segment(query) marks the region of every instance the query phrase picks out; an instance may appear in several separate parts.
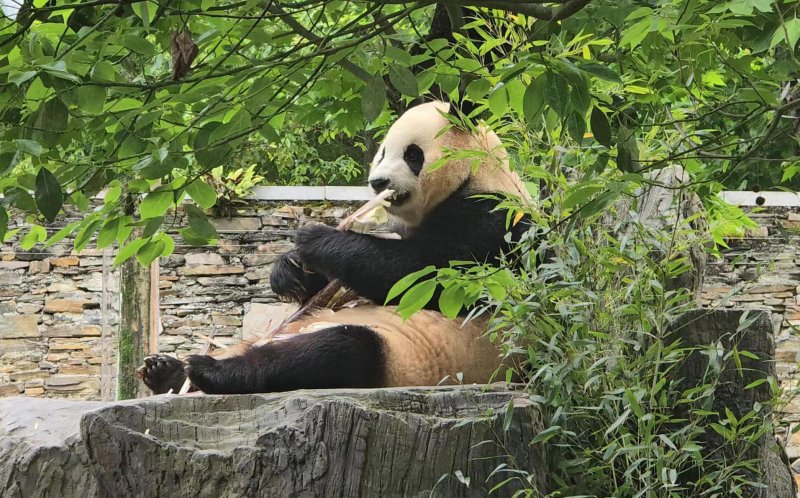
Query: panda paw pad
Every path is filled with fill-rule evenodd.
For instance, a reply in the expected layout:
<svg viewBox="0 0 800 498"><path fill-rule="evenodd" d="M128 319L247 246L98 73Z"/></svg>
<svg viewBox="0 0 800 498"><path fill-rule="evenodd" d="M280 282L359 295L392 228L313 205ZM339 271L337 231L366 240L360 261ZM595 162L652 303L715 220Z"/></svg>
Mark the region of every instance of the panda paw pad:
<svg viewBox="0 0 800 498"><path fill-rule="evenodd" d="M144 358L144 364L136 371L147 387L151 389L155 394L162 394L168 392L171 388L175 394L179 392L185 380L184 365L180 360L167 355L157 354Z"/></svg>

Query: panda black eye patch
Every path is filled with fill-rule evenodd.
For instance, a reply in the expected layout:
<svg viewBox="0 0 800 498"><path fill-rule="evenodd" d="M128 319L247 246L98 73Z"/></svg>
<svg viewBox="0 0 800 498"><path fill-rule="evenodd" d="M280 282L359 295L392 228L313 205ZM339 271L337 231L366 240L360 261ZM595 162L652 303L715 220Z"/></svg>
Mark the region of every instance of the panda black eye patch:
<svg viewBox="0 0 800 498"><path fill-rule="evenodd" d="M425 160L423 151L417 144L411 144L404 150L404 160L413 173L418 176L420 173Z"/></svg>

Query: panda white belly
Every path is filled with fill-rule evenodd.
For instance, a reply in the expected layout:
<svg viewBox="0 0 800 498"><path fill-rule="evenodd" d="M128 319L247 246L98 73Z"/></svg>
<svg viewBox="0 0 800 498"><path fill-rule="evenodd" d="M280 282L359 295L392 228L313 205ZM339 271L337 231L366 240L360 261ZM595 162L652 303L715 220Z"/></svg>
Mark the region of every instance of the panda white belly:
<svg viewBox="0 0 800 498"><path fill-rule="evenodd" d="M327 328L338 325L361 325L372 329L383 341L385 356L385 387L437 385L444 380L448 383L455 383L459 373L463 374L462 383L483 383L491 381L500 363L500 351L484 334L488 323L482 317L463 324L463 319L451 320L437 312L426 310L419 311L405 321L395 313L395 306L362 305L354 308L346 308L338 311L322 310L289 325L284 332L272 340L281 340L297 334L322 332Z"/></svg>

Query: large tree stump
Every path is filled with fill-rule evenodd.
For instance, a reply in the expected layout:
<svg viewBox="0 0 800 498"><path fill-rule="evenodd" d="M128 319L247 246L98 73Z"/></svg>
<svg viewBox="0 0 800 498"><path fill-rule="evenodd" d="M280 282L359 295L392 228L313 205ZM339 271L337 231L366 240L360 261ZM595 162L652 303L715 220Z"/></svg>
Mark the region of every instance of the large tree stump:
<svg viewBox="0 0 800 498"><path fill-rule="evenodd" d="M680 165L672 165L644 175L652 184L643 193L637 204L639 219L642 223L667 232L677 229L691 228L699 234L701 239L708 231L707 221L702 216L694 217L705 210L699 196L686 187L690 180L688 175ZM672 279L668 279L665 283L666 290L675 290L679 288L688 288L698 300L701 293L707 260L707 252L703 243L695 243L690 246L680 255L687 258L691 269Z"/></svg>
<svg viewBox="0 0 800 498"><path fill-rule="evenodd" d="M725 410L730 410L738 420L753 410L756 403L763 404L762 415L769 416L768 403L772 398L770 383L766 382L748 389L744 387L763 379L776 378L771 318L769 311L735 309L717 310L697 309L683 315L671 325L672 336L665 342L680 338L684 347L695 348L673 372L674 378L680 381L682 389L689 389L701 384L709 368L709 354L716 354L720 360L736 347L738 351L752 353L756 358L740 355L741 369L732 359L721 363L721 371L715 379L712 410L719 413L722 419L726 419ZM735 459L754 460L758 469L749 478L767 485L766 488L752 491L751 498L795 498L794 481L783 448L778 447L772 434L765 435L757 443L749 443L741 438L731 443L715 432L710 430L706 432L705 445L706 458L731 460ZM689 410L691 405L682 405L681 410ZM687 415L679 411L678 415Z"/></svg>
<svg viewBox="0 0 800 498"><path fill-rule="evenodd" d="M63 431L50 426L48 404L64 402L18 398L0 400L0 414L32 412L42 420L37 430L57 433L42 447L31 429L23 435L30 440L14 454L12 435L0 436L0 463L10 454L17 455L0 473L1 496L120 497L226 497L230 496L309 497L483 497L498 483L517 474L501 471L491 475L500 464L530 472L530 482L513 481L491 496L509 496L522 487L544 490L546 482L544 448L529 443L542 428L539 411L528 400L527 395L497 387L471 387L300 391L273 394L228 396L162 396L117 403L88 403L65 420L54 420ZM505 431L507 406L513 398L515 408ZM20 480L35 483L22 488L15 483ZM74 433L81 414L80 435Z"/></svg>
<svg viewBox="0 0 800 498"><path fill-rule="evenodd" d="M619 235L633 233L632 221L637 221L643 225L664 233L681 233L672 242L683 246L687 236L686 229L691 228L694 232L693 238L684 250L676 254L680 257L685 257L690 269L676 277L666 279L663 283L666 290L688 289L696 299L700 299L707 259L706 247L708 231L707 220L702 216L695 216L703 213L704 208L698 195L688 189L689 177L680 165L672 165L662 169L646 172L643 176L647 182L638 192L634 202L627 198L620 199L609 212L601 216L600 223L608 227L613 227ZM651 249L651 256L657 260L666 257L666 248L653 245Z"/></svg>

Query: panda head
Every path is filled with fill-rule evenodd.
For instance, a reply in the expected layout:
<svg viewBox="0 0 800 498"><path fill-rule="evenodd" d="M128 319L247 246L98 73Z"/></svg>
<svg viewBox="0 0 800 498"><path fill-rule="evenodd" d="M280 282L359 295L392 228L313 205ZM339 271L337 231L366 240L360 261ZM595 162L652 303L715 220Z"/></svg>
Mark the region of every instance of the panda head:
<svg viewBox="0 0 800 498"><path fill-rule="evenodd" d="M510 194L518 196L527 196L526 189L515 173L509 171L506 153L499 139L493 132L480 128L473 134L451 126L448 118L449 104L441 102L429 102L409 109L391 126L373 161L369 176L369 184L376 193L389 189L394 191L388 211L407 225L414 226L419 224L430 211L466 184L465 193L469 195L484 193ZM453 158L431 170L431 166L444 156L460 150L475 150L475 154L459 159ZM476 159L479 159L479 167L473 169Z"/></svg>

